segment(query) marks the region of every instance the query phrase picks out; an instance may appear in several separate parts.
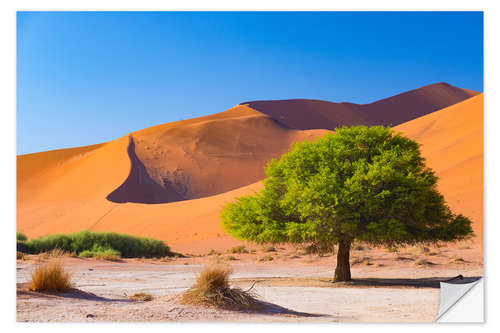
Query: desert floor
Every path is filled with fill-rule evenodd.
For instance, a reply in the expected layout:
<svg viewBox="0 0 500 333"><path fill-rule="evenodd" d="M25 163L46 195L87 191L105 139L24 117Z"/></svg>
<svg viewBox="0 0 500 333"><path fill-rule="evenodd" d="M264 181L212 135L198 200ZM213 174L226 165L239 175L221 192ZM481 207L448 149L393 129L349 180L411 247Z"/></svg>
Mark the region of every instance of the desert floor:
<svg viewBox="0 0 500 333"><path fill-rule="evenodd" d="M363 247L351 252L353 283L331 284L336 258L331 255L321 257L290 248L279 248L269 253L255 245L256 253L236 254L215 254L183 258L143 259L125 259L118 262L68 257L52 257L45 255L29 255L17 262L17 320L33 322L156 321L190 321L285 322L430 322L435 320L439 307L439 282L452 278L460 274L464 276L464 281L471 281L483 275L482 253L479 248L467 242L444 247L408 247L395 252L382 248ZM230 281L232 285L247 289L256 281L253 290L266 305L262 311L254 312L233 311L182 305L178 303L179 295L193 284L197 275L205 265L217 261L229 264L235 269ZM28 284L32 269L37 265L59 259L71 272L75 290L64 294L29 292ZM149 293L154 297L151 302L130 301L127 296L141 292Z"/></svg>

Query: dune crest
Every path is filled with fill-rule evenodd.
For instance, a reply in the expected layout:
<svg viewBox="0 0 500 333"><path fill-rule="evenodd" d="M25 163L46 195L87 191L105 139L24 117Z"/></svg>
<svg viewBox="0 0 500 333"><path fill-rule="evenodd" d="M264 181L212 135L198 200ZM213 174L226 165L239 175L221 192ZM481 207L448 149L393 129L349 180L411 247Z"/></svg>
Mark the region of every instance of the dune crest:
<svg viewBox="0 0 500 333"><path fill-rule="evenodd" d="M436 83L403 93L368 104L340 103L335 103L318 100L299 99L259 101L240 103L270 116L289 128L300 129L315 129L320 128L332 130L337 126L346 125L377 125L394 126L428 114L467 99L478 94L477 92L452 86L446 83Z"/></svg>

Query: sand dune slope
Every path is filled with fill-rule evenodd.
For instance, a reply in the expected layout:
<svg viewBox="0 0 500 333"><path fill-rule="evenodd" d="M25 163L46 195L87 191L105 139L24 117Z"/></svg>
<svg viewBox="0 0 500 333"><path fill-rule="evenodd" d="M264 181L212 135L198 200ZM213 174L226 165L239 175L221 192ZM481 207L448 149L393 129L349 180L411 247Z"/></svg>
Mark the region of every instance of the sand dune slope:
<svg viewBox="0 0 500 333"><path fill-rule="evenodd" d="M290 129L279 124L273 118L244 106L239 105L227 111L213 116L199 118L195 121L165 124L130 134L136 144L135 151L151 179L173 195L153 201L157 203L199 198L222 193L256 182L265 176L264 169L266 162L288 150L292 143L310 139L323 132L321 130L303 131ZM135 202L142 202L130 199L124 201ZM154 203L150 201L141 201L147 203ZM129 191L132 196L134 191Z"/></svg>
<svg viewBox="0 0 500 333"><path fill-rule="evenodd" d="M284 127L270 117L244 106L237 106L229 110L215 115L166 124L138 131L114 141L94 146L53 151L18 156L18 196L17 205L18 229L33 237L60 232L67 232L85 229L96 230L112 230L161 238L170 241L195 233L215 235L223 231L207 223L207 228L193 223L208 215L210 221L216 220L220 208L219 201L235 195L231 193L199 202L191 200L237 189L235 193L242 193L240 188L263 179L266 162L288 150L293 142L312 140L326 131L320 130L295 130ZM167 205L171 201L177 205Z"/></svg>
<svg viewBox="0 0 500 333"><path fill-rule="evenodd" d="M304 125L298 130L296 123L283 121L278 113L256 110L257 106L250 103L213 115L155 126L104 144L17 156L17 228L32 237L61 232L71 232L85 229L123 232L163 239L177 251L190 252L201 252L213 249L224 249L239 242L224 233L220 226L219 215L222 204L260 188L266 162L289 148L292 142L310 140L325 133L325 130L302 130L310 128L320 128L321 123ZM476 232L482 231L482 94L437 112L431 113L396 128L423 144L423 151L431 167L441 176L440 187L453 209L474 219ZM441 93L445 104L475 94L458 88L439 85L423 90L427 93L413 91L406 100L415 103L415 94L431 107L426 108L426 113L438 104L435 100ZM333 117L325 107L323 121L349 121L358 116L340 113ZM287 110L286 116L300 122L302 109L293 103L279 110ZM445 89L434 96L433 89Z"/></svg>
<svg viewBox="0 0 500 333"><path fill-rule="evenodd" d="M444 109L395 127L395 130L399 131L422 144L422 152L429 166L434 169L439 177L439 189L444 195L447 202L455 212L464 214L473 220L473 228L479 241L483 239L483 93L467 100Z"/></svg>

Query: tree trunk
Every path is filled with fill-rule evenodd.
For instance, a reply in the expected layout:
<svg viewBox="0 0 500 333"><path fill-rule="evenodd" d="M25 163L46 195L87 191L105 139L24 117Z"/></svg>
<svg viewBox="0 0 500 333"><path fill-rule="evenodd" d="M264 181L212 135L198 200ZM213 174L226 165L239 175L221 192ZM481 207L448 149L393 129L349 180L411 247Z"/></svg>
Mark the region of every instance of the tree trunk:
<svg viewBox="0 0 500 333"><path fill-rule="evenodd" d="M350 249L351 241L340 241L338 245L337 260L337 264L335 272L334 282L351 281L350 264L349 259L350 253Z"/></svg>

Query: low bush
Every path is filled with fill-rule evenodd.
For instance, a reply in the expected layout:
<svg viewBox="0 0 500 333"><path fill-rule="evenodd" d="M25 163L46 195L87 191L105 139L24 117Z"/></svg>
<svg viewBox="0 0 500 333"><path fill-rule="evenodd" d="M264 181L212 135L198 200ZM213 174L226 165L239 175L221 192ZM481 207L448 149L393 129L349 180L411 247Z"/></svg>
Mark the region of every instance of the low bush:
<svg viewBox="0 0 500 333"><path fill-rule="evenodd" d="M125 234L120 234L112 232L98 232L82 231L77 233L67 234L59 234L47 236L35 239L31 239L24 244L34 253L48 252L56 248L66 252L74 253L80 256L85 251L93 252L101 252L104 250L113 250L119 253L123 257L127 258L138 257L162 257L173 254L165 243L160 240L133 236ZM83 255L89 255L87 252Z"/></svg>
<svg viewBox="0 0 500 333"><path fill-rule="evenodd" d="M30 289L36 291L41 291L64 292L69 290L72 286L70 273L66 271L60 262L54 262L44 265L37 266L32 273L30 285Z"/></svg>
<svg viewBox="0 0 500 333"><path fill-rule="evenodd" d="M148 301L152 301L153 299L152 295L145 293L136 293L127 297L131 300L137 301L141 301L145 302Z"/></svg>
<svg viewBox="0 0 500 333"><path fill-rule="evenodd" d="M80 252L79 256L81 257L88 258L94 258L104 260L114 260L116 261L121 259L121 254L119 251L109 248L104 248L100 246L94 245L94 247L90 250L85 250L81 252Z"/></svg>

